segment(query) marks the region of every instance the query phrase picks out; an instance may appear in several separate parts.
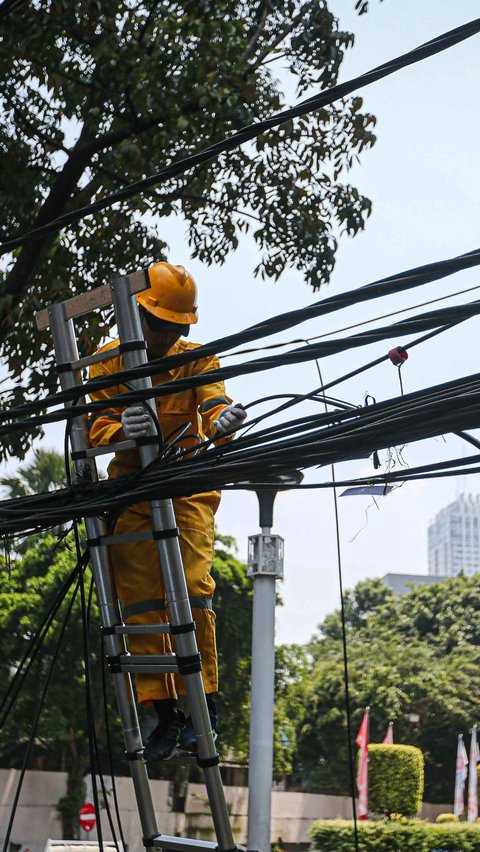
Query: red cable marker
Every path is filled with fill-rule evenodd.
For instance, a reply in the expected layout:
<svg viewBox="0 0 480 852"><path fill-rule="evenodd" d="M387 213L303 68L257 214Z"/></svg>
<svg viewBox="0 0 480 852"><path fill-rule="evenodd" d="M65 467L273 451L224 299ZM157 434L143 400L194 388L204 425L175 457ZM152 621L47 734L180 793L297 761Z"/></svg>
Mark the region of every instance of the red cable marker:
<svg viewBox="0 0 480 852"><path fill-rule="evenodd" d="M79 820L81 828L86 832L91 831L95 827L96 823L96 816L95 809L93 804L87 802L80 808L79 815Z"/></svg>
<svg viewBox="0 0 480 852"><path fill-rule="evenodd" d="M408 353L402 346L398 346L388 351L388 356L393 364L396 366L401 366L408 358Z"/></svg>

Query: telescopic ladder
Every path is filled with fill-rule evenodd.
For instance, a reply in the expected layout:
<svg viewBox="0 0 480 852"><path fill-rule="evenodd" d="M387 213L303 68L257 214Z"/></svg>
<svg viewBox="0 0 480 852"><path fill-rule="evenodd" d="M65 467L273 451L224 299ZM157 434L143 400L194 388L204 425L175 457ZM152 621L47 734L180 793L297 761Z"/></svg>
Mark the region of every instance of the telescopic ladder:
<svg viewBox="0 0 480 852"><path fill-rule="evenodd" d="M167 599L168 624L146 625L127 625L122 622L110 572L107 547L111 544L145 539L145 532L123 536L109 535L105 523L98 517L85 519L92 569L98 597L108 662L113 676L126 750L132 776L145 847L186 852L201 850L232 852L237 849L231 828L201 673L201 666L180 550L172 500L151 500L150 504L152 521L152 537L158 549ZM142 738L132 689L131 674L177 672L183 674L198 746L197 763L203 770L217 841L213 842L164 835L158 831L143 750ZM149 286L147 274L144 270L116 278L113 282L62 302L54 304L36 314L37 328L51 328L61 390L79 388L78 402L82 402L82 370L92 364L122 354L126 370L147 364L146 349L135 294ZM128 440L98 448L90 448L86 416L72 417L70 428L72 456L78 476L98 481L95 456L138 447L142 468L157 457L157 450L150 440ZM120 344L117 348L79 359L72 319L113 303ZM124 637L133 632L169 632L175 639L175 654L135 655L128 653ZM133 378L129 384L133 389L149 390L152 386L150 377Z"/></svg>

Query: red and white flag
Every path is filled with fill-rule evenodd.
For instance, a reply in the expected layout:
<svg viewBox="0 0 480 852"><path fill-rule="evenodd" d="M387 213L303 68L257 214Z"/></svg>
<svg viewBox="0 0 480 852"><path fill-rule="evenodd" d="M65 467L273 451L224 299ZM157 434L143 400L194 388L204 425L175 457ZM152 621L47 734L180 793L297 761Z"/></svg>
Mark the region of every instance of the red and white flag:
<svg viewBox="0 0 480 852"><path fill-rule="evenodd" d="M464 813L464 796L465 782L468 772L468 766L469 762L467 752L463 740L463 735L459 733L458 738L456 764L454 801L454 814L459 817Z"/></svg>
<svg viewBox="0 0 480 852"><path fill-rule="evenodd" d="M357 783L359 803L359 819L364 820L368 818L368 753L369 731L369 707L367 707L364 714L355 742L359 748L357 775Z"/></svg>
<svg viewBox="0 0 480 852"><path fill-rule="evenodd" d="M478 816L477 766L480 761L480 753L477 741L477 727L475 724L472 729L471 736L469 763L468 796L467 813L467 821L475 821Z"/></svg>
<svg viewBox="0 0 480 852"><path fill-rule="evenodd" d="M394 743L393 736L393 723L391 720L388 725L388 727L387 731L383 740L383 744L390 745Z"/></svg>

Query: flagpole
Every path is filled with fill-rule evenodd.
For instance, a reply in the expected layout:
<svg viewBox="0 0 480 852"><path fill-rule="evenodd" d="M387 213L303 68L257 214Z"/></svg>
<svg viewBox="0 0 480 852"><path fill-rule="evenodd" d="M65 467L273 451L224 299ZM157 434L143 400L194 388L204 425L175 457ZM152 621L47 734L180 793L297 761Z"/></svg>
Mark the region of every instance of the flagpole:
<svg viewBox="0 0 480 852"><path fill-rule="evenodd" d="M467 809L467 821L472 822L478 818L478 790L477 765L480 759L480 754L477 742L477 724L472 726L471 736L469 766Z"/></svg>
<svg viewBox="0 0 480 852"><path fill-rule="evenodd" d="M369 732L369 713L370 707L366 707L356 739L356 743L360 751L358 758L357 777L357 782L359 805L359 817L362 821L368 819L368 754Z"/></svg>
<svg viewBox="0 0 480 852"><path fill-rule="evenodd" d="M454 813L457 817L461 817L464 812L464 797L465 781L467 777L469 760L463 740L463 734L458 734L455 778L454 801Z"/></svg>
<svg viewBox="0 0 480 852"><path fill-rule="evenodd" d="M390 745L394 743L393 736L393 721L389 721L387 731L386 733L382 744L389 745Z"/></svg>

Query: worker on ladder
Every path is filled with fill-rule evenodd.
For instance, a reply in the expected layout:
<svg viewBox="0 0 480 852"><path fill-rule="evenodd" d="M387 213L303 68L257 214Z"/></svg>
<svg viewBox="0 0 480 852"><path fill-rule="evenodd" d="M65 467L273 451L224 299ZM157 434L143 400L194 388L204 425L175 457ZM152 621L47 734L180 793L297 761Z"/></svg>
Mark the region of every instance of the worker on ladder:
<svg viewBox="0 0 480 852"><path fill-rule="evenodd" d="M176 519L180 532L180 546L202 664L202 676L213 731L217 730L217 714L214 697L218 687L215 623L212 601L215 584L210 572L214 553L214 515L220 500L220 492L213 491L173 500ZM150 288L136 294L149 360L192 350L200 345L185 341L191 324L197 323L197 290L194 278L182 267L160 261L148 271ZM228 441L246 418L246 411L227 396L223 382L213 382L156 399L156 415L164 438L175 446L193 450L205 437L220 442ZM110 557L124 622L130 624L150 624L167 621L165 596L159 559L155 540L110 545ZM159 721L145 745L144 756L147 760L168 760L178 749L196 751L196 740L191 718L186 718L177 705L177 695L185 693L183 677L172 674L150 675L136 674L137 699L141 703L154 705ZM142 438L157 434L147 405L116 406L113 401L112 407L102 410L92 421L89 437L93 446L101 446L126 440ZM112 532L119 535L151 530L149 503L129 506L116 520ZM151 376L153 386L214 370L220 365L214 355ZM133 654L163 654L172 652L169 635L162 633L130 634L129 649ZM132 473L140 467L138 449L117 452L108 469L110 478ZM113 375L124 369L122 356L111 353L113 358L91 366L90 378ZM124 384L91 393L92 400L106 400L129 389ZM101 347L101 352L118 346L118 340Z"/></svg>

